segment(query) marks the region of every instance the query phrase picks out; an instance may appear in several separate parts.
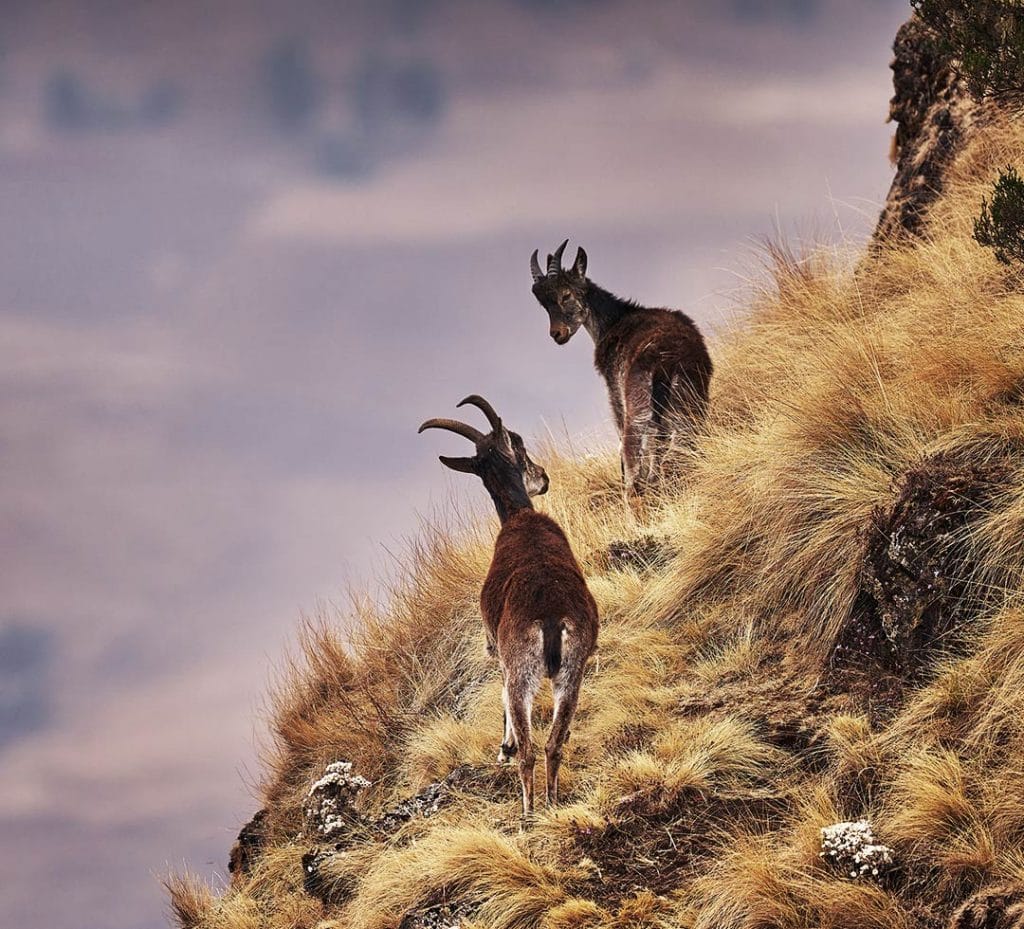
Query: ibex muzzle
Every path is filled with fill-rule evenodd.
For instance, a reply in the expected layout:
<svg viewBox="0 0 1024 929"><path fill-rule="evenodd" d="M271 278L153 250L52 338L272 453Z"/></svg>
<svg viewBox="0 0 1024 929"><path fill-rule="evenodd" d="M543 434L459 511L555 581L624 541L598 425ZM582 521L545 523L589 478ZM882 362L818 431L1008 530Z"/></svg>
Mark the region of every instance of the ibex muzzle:
<svg viewBox="0 0 1024 929"><path fill-rule="evenodd" d="M587 319L586 296L586 278L587 256L582 248L578 249L573 267L568 272L561 268L562 255L569 240L565 240L547 259L547 272L541 272L536 249L531 257L531 271L534 279L533 294L549 314L551 338L559 345L565 345Z"/></svg>

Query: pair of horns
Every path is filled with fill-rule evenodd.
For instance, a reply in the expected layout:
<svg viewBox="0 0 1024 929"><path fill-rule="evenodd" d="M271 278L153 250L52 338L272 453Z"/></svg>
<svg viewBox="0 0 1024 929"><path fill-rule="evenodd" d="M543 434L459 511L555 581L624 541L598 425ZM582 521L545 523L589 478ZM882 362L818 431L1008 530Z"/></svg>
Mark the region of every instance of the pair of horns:
<svg viewBox="0 0 1024 929"><path fill-rule="evenodd" d="M547 273L541 271L538 249L534 251L531 257L531 271L535 283L547 276L555 275L561 271L562 257L569 240L565 239L553 254L549 254L547 258ZM573 270L578 276L583 277L586 271L587 261L586 253L582 248L578 248Z"/></svg>
<svg viewBox="0 0 1024 929"><path fill-rule="evenodd" d="M424 422L419 428L418 433L431 428L444 429L460 435L478 444L487 437L474 427L456 420L445 418L434 418ZM485 414L494 433L501 432L504 428L501 419L489 402L479 395L470 395L463 399L457 406L472 405L477 407Z"/></svg>

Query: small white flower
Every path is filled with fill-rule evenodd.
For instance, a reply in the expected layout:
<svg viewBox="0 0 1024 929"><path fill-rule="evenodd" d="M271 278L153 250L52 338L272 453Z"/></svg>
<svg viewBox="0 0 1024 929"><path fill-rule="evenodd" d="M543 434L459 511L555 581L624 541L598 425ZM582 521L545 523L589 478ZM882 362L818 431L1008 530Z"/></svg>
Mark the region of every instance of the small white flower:
<svg viewBox="0 0 1024 929"><path fill-rule="evenodd" d="M367 779L359 775L352 775L352 762L338 761L328 765L323 775L309 789L304 809L308 831L329 839L333 833L346 830L351 820L350 810L357 794L371 784Z"/></svg>
<svg viewBox="0 0 1024 929"><path fill-rule="evenodd" d="M870 824L865 819L854 822L842 822L821 829L822 850L818 857L829 860L851 878L856 879L863 877L880 877L893 862L892 851L889 847L876 843Z"/></svg>

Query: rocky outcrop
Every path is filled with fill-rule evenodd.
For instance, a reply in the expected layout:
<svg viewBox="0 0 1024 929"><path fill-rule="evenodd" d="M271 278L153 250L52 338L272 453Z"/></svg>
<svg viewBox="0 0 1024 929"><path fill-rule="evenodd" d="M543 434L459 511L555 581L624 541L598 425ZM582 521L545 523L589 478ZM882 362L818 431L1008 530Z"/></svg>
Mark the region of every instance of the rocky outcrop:
<svg viewBox="0 0 1024 929"><path fill-rule="evenodd" d="M895 56L892 66L895 93L890 104L890 120L897 124L893 150L896 173L874 234L875 244L879 246L907 237L924 236L928 210L943 192L946 171L972 131L991 120L996 111L995 103L977 101L940 51L926 27L915 18L901 26L894 43Z"/></svg>
<svg viewBox="0 0 1024 929"><path fill-rule="evenodd" d="M1006 486L1011 474L1011 462L1000 457L976 461L967 454L940 453L923 458L895 481L893 502L875 508L866 532L859 596L835 646L827 676L829 688L854 693L876 718L885 718L900 704L905 688L932 666L937 655L960 647L971 624L985 607L985 598L969 588L966 579L976 573L970 541L972 526L984 515L991 500Z"/></svg>
<svg viewBox="0 0 1024 929"><path fill-rule="evenodd" d="M474 908L465 903L443 903L419 910L406 916L399 925L399 929L460 929L464 919L472 915Z"/></svg>
<svg viewBox="0 0 1024 929"><path fill-rule="evenodd" d="M409 821L433 817L464 791L483 792L493 795L508 793L509 781L505 771L489 766L459 765L443 778L373 817L363 814L355 805L358 797L371 783L356 773L349 761L337 761L327 766L323 775L311 787L304 807L305 837L312 845L302 858L305 891L326 904L338 903L346 898L351 888L347 879L340 877L333 865L357 842L388 840ZM443 909L433 908L425 918L424 926L436 925L431 920L444 917ZM414 922L409 926L422 925Z"/></svg>
<svg viewBox="0 0 1024 929"><path fill-rule="evenodd" d="M266 827L267 809L261 809L241 829L237 839L230 852L228 868L233 884L241 881L251 873L254 863L261 853L266 842Z"/></svg>
<svg viewBox="0 0 1024 929"><path fill-rule="evenodd" d="M598 554L593 560L605 570L632 570L643 572L665 568L677 553L673 548L668 538L660 537L650 533L645 533L632 539L611 541L605 552Z"/></svg>
<svg viewBox="0 0 1024 929"><path fill-rule="evenodd" d="M969 537L972 524L985 514L986 505L1010 477L1010 463L1004 460L984 461L959 460L959 456L940 454L927 457L901 477L893 505L876 509L869 532L861 583L878 623L891 646L898 671L913 674L928 658L929 652L940 644L944 647L955 645L962 625L976 615L984 604L966 588L964 578L971 576Z"/></svg>
<svg viewBox="0 0 1024 929"><path fill-rule="evenodd" d="M985 888L968 899L952 916L949 925L949 929L1020 929L1024 924L1024 888L1020 885L999 885Z"/></svg>

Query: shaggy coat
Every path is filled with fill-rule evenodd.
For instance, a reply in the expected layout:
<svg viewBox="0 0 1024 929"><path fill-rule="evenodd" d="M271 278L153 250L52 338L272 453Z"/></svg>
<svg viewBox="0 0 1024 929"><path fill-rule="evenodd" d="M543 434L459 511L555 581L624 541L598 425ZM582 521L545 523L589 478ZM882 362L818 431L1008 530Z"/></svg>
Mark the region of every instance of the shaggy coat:
<svg viewBox="0 0 1024 929"><path fill-rule="evenodd" d="M658 478L662 464L673 447L688 442L695 427L706 416L712 365L703 337L691 319L680 311L639 307L619 300L588 281L588 298L592 305L602 302L617 303L622 315L597 336L595 347L594 365L606 384L615 422L622 444L623 473L629 489L639 493Z"/></svg>
<svg viewBox="0 0 1024 929"><path fill-rule="evenodd" d="M504 645L512 647L535 635L528 627L539 615L546 676L555 678L563 664L562 640L565 633L589 657L596 643L597 610L582 573L564 533L553 519L531 508L518 511L503 525L496 540L492 562L481 592L481 610L489 645L501 651Z"/></svg>
<svg viewBox="0 0 1024 929"><path fill-rule="evenodd" d="M480 593L480 608L489 651L497 650L504 678L505 732L499 762L518 754L523 790L523 814L527 816L534 806L534 744L531 727L532 707L543 677L550 677L554 696L554 712L545 752L548 805L558 803L558 771L580 692L584 669L597 646L597 606L564 534L556 521L531 507L518 510L506 520L495 544L495 554Z"/></svg>
<svg viewBox="0 0 1024 929"><path fill-rule="evenodd" d="M598 610L565 534L554 520L530 508L519 509L505 521L496 540L493 558L481 592L481 608L489 649L498 653L504 675L505 733L499 760L504 760L519 752L524 785L524 814L532 811L534 754L531 727L532 703L544 675L553 681L554 713L546 750L547 803L558 803L558 776L564 744L568 738L585 666L597 646Z"/></svg>
<svg viewBox="0 0 1024 929"><path fill-rule="evenodd" d="M605 381L621 445L622 469L626 490L637 495L660 478L673 449L690 444L695 430L706 416L713 367L703 337L693 321L681 311L644 307L611 294L586 277L587 255L579 248L574 266L566 272L560 265L565 242L548 259L547 273L541 272L536 251L530 261L534 279L533 294L549 314L551 337L559 344L565 344L581 326L587 329L595 344L595 367Z"/></svg>
<svg viewBox="0 0 1024 929"><path fill-rule="evenodd" d="M440 458L447 467L479 476L492 498L501 523L480 601L488 652L497 655L503 676L504 733L497 760L502 763L518 754L524 818L533 811L535 755L532 738L532 703L544 677L552 679L554 709L550 734L546 744L546 795L549 806L558 803L558 777L564 747L574 716L586 663L596 648L599 625L597 607L566 536L555 520L534 510L530 497L547 492L547 473L530 459L519 435L506 429L486 400L475 395L463 401L482 408L491 422L492 431L488 436L458 421L433 419L420 428L445 428L476 442L476 454L470 458Z"/></svg>

